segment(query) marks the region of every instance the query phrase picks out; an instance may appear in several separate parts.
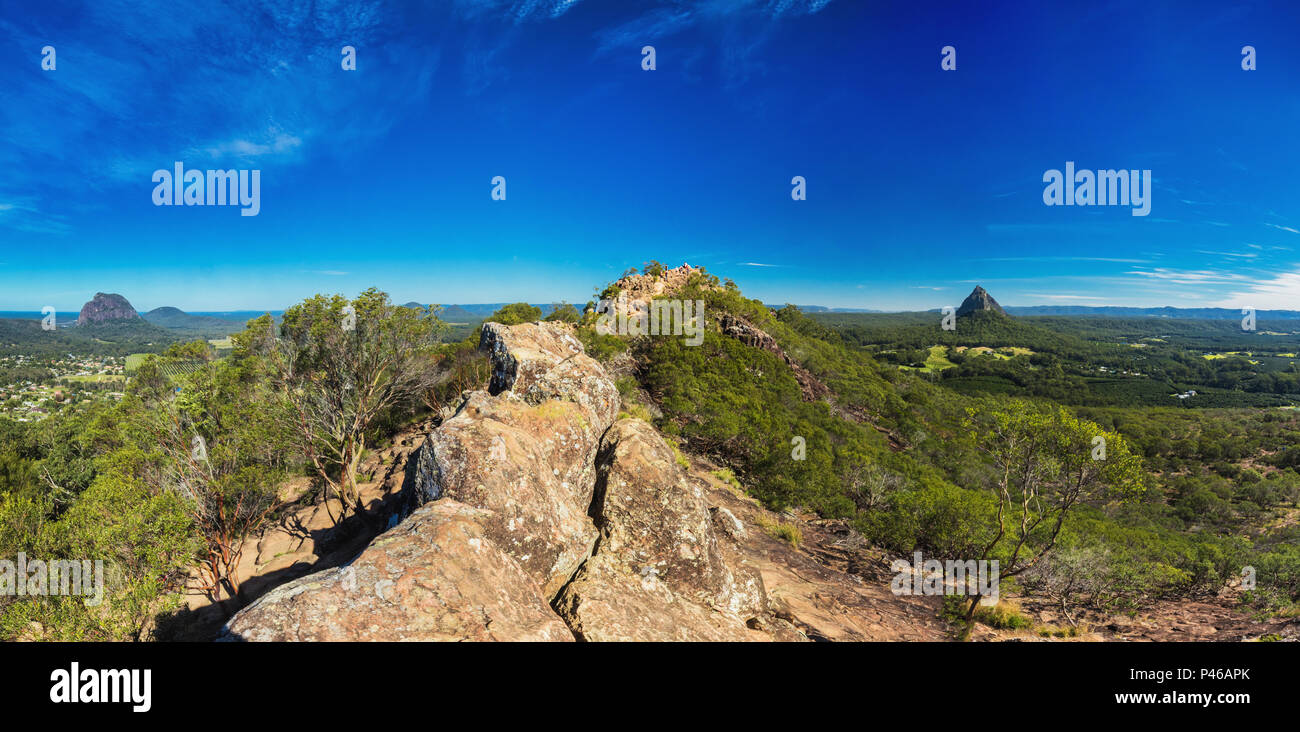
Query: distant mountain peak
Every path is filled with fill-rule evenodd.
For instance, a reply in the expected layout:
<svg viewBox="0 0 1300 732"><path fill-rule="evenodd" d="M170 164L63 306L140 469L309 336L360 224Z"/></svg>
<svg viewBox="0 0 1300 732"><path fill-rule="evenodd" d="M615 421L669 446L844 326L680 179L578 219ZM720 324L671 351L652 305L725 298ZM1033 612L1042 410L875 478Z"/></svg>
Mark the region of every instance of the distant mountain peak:
<svg viewBox="0 0 1300 732"><path fill-rule="evenodd" d="M977 285L971 293L963 302L957 312L958 316L968 315L978 311L992 311L1002 315L1006 315L1005 311L983 287Z"/></svg>
<svg viewBox="0 0 1300 732"><path fill-rule="evenodd" d="M81 310L77 321L77 325L86 325L118 320L140 320L140 315L123 296L117 294L97 292L91 301L84 304Z"/></svg>
<svg viewBox="0 0 1300 732"><path fill-rule="evenodd" d="M242 326L242 321L235 319L231 320L207 315L191 315L173 306L162 306L142 314L141 317L148 323L166 328L213 331L214 333L238 331Z"/></svg>

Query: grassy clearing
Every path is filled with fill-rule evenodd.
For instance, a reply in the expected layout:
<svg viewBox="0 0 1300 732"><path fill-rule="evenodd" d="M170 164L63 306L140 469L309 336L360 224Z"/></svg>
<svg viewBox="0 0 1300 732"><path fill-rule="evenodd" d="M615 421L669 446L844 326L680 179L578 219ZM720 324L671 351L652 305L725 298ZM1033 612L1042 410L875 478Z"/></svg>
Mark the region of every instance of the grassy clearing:
<svg viewBox="0 0 1300 732"><path fill-rule="evenodd" d="M1215 360L1233 357L1247 357L1248 362L1254 365L1259 365L1260 361L1250 359L1254 354L1250 352L1233 351L1229 352L1204 354L1203 358L1207 360Z"/></svg>
<svg viewBox="0 0 1300 732"><path fill-rule="evenodd" d="M929 347L929 353L926 359L924 367L899 366L900 369L930 373L936 372L948 368L955 368L956 364L951 361L947 358L947 346L937 345Z"/></svg>
<svg viewBox="0 0 1300 732"><path fill-rule="evenodd" d="M59 377L61 380L69 382L86 383L102 383L126 381L125 375L111 374L95 374L93 375L72 375Z"/></svg>

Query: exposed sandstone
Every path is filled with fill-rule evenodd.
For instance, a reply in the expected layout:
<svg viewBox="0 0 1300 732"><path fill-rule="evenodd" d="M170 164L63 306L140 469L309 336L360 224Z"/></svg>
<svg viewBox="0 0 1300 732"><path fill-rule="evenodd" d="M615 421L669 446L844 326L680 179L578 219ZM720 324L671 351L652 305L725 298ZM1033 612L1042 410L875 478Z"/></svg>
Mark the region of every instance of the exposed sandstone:
<svg viewBox="0 0 1300 732"><path fill-rule="evenodd" d="M647 302L656 297L677 292L685 286L693 275L706 273L702 267L695 267L683 262L680 266L670 269L666 269L658 275L648 274L628 274L612 283L625 297L627 302Z"/></svg>
<svg viewBox="0 0 1300 732"><path fill-rule="evenodd" d="M349 565L312 574L278 587L232 618L222 639L260 641L458 641L470 640L573 641L573 635L544 602L539 587L514 559L495 545L486 527L494 524L492 513L446 499L423 506L402 523L379 537Z"/></svg>
<svg viewBox="0 0 1300 732"><path fill-rule="evenodd" d="M550 599L589 555L597 534L589 515L595 484L595 455L601 436L618 413L618 392L600 365L587 356L567 325L556 323L525 324L508 327L488 322L482 330L481 346L490 353L494 365L490 392L472 392L454 416L432 433L421 451L416 487L430 500L448 498L494 511L494 521L487 529L500 547L511 554L542 587Z"/></svg>
<svg viewBox="0 0 1300 732"><path fill-rule="evenodd" d="M273 590L229 622L230 637L257 639L282 637L285 633L329 638L496 639L535 640L560 627L570 641L573 635L549 607L549 601L590 554L598 533L589 513L595 486L595 455L601 437L618 411L618 392L599 364L585 354L569 327L555 322L508 326L485 324L480 343L494 361L491 390L470 392L455 413L430 434L419 452L414 478L417 496L430 503L378 539L351 565L362 588L387 577L400 585L403 577L423 589L434 588L434 598L416 597L420 608L392 614L373 599L348 598L337 572L311 575ZM544 633L534 626L532 608L543 607L549 620ZM328 630L303 628L311 616L332 624ZM407 612L441 617L433 626L423 625ZM381 613L374 631L363 623L369 609ZM471 633L468 618L478 618L484 627ZM484 584L482 588L455 588L466 582ZM452 523L445 507L458 507ZM335 621L342 611L348 622Z"/></svg>
<svg viewBox="0 0 1300 732"><path fill-rule="evenodd" d="M598 496L593 510L601 535L597 550L556 600L556 607L579 636L587 640L734 640L769 639L750 629L745 623L766 613L766 595L758 572L743 561L726 562L720 540L709 505L700 487L691 485L662 437L647 422L625 418L614 424L604 439L599 460Z"/></svg>

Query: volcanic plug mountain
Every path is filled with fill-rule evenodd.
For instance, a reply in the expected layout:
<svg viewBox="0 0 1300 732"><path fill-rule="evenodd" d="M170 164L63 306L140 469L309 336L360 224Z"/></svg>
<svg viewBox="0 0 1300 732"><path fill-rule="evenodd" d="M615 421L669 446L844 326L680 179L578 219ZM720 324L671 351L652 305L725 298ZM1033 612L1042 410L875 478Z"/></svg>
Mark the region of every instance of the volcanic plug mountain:
<svg viewBox="0 0 1300 732"><path fill-rule="evenodd" d="M979 311L992 311L1002 315L1006 314L1003 309L982 286L976 286L972 292L963 302L956 313L959 317Z"/></svg>
<svg viewBox="0 0 1300 732"><path fill-rule="evenodd" d="M139 320L140 316L132 306L122 295L114 294L96 293L92 300L83 305L77 321L78 325L98 324L109 321L124 320Z"/></svg>

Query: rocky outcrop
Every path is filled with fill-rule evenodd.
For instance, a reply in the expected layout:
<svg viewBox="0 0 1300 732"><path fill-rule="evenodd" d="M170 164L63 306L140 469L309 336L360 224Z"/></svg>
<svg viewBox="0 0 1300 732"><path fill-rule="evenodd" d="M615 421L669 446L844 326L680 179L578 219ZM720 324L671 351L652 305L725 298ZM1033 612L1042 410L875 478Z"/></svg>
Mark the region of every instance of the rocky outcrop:
<svg viewBox="0 0 1300 732"><path fill-rule="evenodd" d="M490 512L450 500L441 500L424 506L395 528L381 535L349 565L316 573L278 587L236 615L228 624L222 640L273 641L457 641L474 640L573 641L573 635L545 602L537 584L513 558L496 544L486 527L497 524Z"/></svg>
<svg viewBox="0 0 1300 732"><path fill-rule="evenodd" d="M618 413L618 392L602 367L587 355L568 327L555 322L506 326L489 322L483 328L479 346L491 355L493 370L489 392L471 392L454 416L432 433L421 451L417 487L428 500L450 499L493 511L487 530L497 544L511 555L541 587L549 600L589 555L597 534L589 515L595 484L595 456L601 437Z"/></svg>
<svg viewBox="0 0 1300 732"><path fill-rule="evenodd" d="M978 312L994 312L1005 316L1003 309L982 286L976 286L972 292L963 302L957 310L957 316L963 316Z"/></svg>
<svg viewBox="0 0 1300 732"><path fill-rule="evenodd" d="M598 533L589 513L595 487L595 456L602 435L613 421L619 406L617 390L601 366L585 354L569 327L555 322L510 326L485 324L480 344L492 357L493 373L490 391L469 392L457 411L430 434L419 452L415 481L417 494L429 502L373 544L350 565L363 589L370 580L402 583L404 578L422 588L438 588L434 595L423 599L418 613L443 618L435 627L455 630L449 635L412 622L407 608L391 619L374 598L341 597L348 591L338 573L307 576L272 591L230 621L227 636L270 640L304 632L296 617L349 618L330 631L337 638L406 638L539 639L551 635L529 620L539 605L570 641L573 637L548 604L590 554ZM462 620L475 616L483 626L475 634L465 630ZM393 622L377 622L373 633L364 619L373 611ZM486 583L482 591L460 586L465 582Z"/></svg>
<svg viewBox="0 0 1300 732"><path fill-rule="evenodd" d="M612 286L625 297L627 303L639 302L644 303L663 295L675 293L685 287L694 274L707 275L703 267L695 267L684 263L678 267L663 270L658 274L628 274L615 281ZM705 284L710 289L721 289L720 287Z"/></svg>
<svg viewBox="0 0 1300 732"><path fill-rule="evenodd" d="M739 558L725 559L723 543L733 540L718 530L702 490L689 484L667 443L647 422L628 418L614 424L602 443L598 468L598 495L592 511L601 533L595 552L556 600L556 608L581 639L595 641L654 640L658 641L745 640L771 639L749 628L747 622L767 614L766 594L757 571Z"/></svg>
<svg viewBox="0 0 1300 732"><path fill-rule="evenodd" d="M426 503L345 565L302 577L271 590L231 619L222 637L237 640L803 640L793 625L771 615L761 575L743 557L736 539L747 532L736 518L718 510L678 464L672 449L648 423L631 419L615 420L619 393L601 366L586 355L569 327L555 322L508 326L485 324L480 344L492 357L493 375L489 391L468 392L456 413L431 432L420 450L414 480Z"/></svg>
<svg viewBox="0 0 1300 732"><path fill-rule="evenodd" d="M77 321L77 325L87 325L119 320L140 320L139 314L123 296L115 294L96 293L92 300L84 304L81 310Z"/></svg>
<svg viewBox="0 0 1300 732"><path fill-rule="evenodd" d="M480 348L489 354L493 367L488 393L495 396L509 391L534 406L553 400L575 403L587 418L602 423L602 429L608 426L619 408L617 390L601 366L585 354L582 346L569 327L562 323L539 322L506 327L498 323L485 323L481 331Z"/></svg>
<svg viewBox="0 0 1300 732"><path fill-rule="evenodd" d="M719 323L722 333L727 336L738 340L748 346L765 350L779 357L792 371L799 385L802 397L806 401L816 401L830 396L830 389L815 376L786 353L771 335L740 317L727 313L722 316Z"/></svg>

